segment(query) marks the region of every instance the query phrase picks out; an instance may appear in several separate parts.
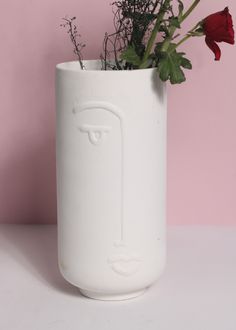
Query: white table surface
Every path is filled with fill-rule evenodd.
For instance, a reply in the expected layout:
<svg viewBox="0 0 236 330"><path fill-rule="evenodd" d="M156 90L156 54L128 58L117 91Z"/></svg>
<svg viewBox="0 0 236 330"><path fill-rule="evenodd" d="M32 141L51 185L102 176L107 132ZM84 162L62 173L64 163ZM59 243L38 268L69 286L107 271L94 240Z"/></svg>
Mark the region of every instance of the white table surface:
<svg viewBox="0 0 236 330"><path fill-rule="evenodd" d="M83 297L76 288L66 282L60 275L57 264L56 226L0 225L0 330L119 330L236 330L236 227L198 227L188 226L168 227L168 261L165 273L158 282L138 298L121 302L109 302L97 301Z"/></svg>

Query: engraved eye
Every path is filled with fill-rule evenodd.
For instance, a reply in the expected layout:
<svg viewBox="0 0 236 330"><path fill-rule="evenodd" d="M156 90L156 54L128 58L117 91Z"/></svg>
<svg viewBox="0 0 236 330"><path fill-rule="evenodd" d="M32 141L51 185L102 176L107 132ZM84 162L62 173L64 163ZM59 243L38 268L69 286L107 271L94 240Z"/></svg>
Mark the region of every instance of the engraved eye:
<svg viewBox="0 0 236 330"><path fill-rule="evenodd" d="M81 132L89 134L88 135L89 141L94 145L99 145L104 139L107 133L108 134L111 130L112 129L110 126L92 125L87 125L85 124L78 127Z"/></svg>

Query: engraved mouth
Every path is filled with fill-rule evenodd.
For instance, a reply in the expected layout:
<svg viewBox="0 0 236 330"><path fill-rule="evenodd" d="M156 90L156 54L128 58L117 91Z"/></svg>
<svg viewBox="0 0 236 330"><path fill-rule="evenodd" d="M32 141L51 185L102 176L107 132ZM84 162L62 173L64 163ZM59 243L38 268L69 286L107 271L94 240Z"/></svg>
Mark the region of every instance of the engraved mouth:
<svg viewBox="0 0 236 330"><path fill-rule="evenodd" d="M115 255L109 258L108 261L113 271L119 274L124 276L128 276L132 275L138 271L141 260L141 259L136 256L132 255L118 254L120 255Z"/></svg>

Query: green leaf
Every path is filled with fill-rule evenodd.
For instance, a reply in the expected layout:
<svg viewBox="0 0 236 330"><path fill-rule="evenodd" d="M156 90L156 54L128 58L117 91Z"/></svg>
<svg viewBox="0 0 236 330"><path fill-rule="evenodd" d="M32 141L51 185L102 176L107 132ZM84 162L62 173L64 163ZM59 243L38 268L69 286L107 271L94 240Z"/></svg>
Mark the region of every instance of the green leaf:
<svg viewBox="0 0 236 330"><path fill-rule="evenodd" d="M171 84L179 84L185 81L186 79L183 71L182 68L189 69L193 68L192 67L191 63L188 59L184 57L185 53L181 52L179 53L174 49L175 45L175 44L171 44L168 51L166 52L160 52L162 51L157 52L158 48L156 50L156 54L158 62L158 67L159 75L161 80L164 81L170 80Z"/></svg>
<svg viewBox="0 0 236 330"><path fill-rule="evenodd" d="M137 54L134 47L130 45L124 50L120 56L121 59L127 61L127 62L136 66L139 66L141 64L141 60L139 56Z"/></svg>
<svg viewBox="0 0 236 330"><path fill-rule="evenodd" d="M180 67L174 60L173 57L170 57L170 80L171 84L179 84L185 81L186 79L184 73Z"/></svg>
<svg viewBox="0 0 236 330"><path fill-rule="evenodd" d="M190 61L191 60L189 60L186 58L182 57L181 60L181 66L186 69L192 69L192 65Z"/></svg>
<svg viewBox="0 0 236 330"><path fill-rule="evenodd" d="M167 81L169 78L170 72L169 63L167 59L166 58L162 58L159 62L159 67L158 65L160 79L163 81Z"/></svg>
<svg viewBox="0 0 236 330"><path fill-rule="evenodd" d="M170 25L175 26L173 27L180 28L181 27L179 22L178 17L172 17L170 20Z"/></svg>

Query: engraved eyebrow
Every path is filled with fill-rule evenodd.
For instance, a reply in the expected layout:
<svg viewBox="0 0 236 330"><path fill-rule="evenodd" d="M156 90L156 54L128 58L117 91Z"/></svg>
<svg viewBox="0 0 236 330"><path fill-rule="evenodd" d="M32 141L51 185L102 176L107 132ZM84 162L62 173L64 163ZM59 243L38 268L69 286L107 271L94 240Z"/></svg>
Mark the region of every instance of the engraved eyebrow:
<svg viewBox="0 0 236 330"><path fill-rule="evenodd" d="M85 132L93 130L94 131L99 131L108 132L112 129L111 128L110 126L96 125L82 124L84 125L82 125L78 127L81 131Z"/></svg>

